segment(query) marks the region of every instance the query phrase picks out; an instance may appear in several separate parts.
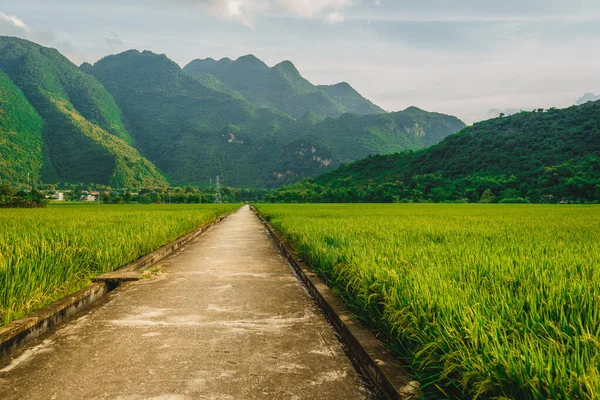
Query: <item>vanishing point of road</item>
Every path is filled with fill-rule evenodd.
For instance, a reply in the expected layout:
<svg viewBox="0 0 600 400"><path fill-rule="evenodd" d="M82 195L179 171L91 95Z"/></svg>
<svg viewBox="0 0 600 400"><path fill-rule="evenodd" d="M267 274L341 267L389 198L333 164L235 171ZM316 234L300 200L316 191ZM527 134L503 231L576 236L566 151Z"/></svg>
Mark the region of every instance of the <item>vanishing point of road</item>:
<svg viewBox="0 0 600 400"><path fill-rule="evenodd" d="M249 399L256 398L279 399L364 399L370 396L327 321L274 246L261 223L247 205L156 266L159 272L155 277L124 285L109 294L107 298L50 334L32 342L0 361L0 399Z"/></svg>

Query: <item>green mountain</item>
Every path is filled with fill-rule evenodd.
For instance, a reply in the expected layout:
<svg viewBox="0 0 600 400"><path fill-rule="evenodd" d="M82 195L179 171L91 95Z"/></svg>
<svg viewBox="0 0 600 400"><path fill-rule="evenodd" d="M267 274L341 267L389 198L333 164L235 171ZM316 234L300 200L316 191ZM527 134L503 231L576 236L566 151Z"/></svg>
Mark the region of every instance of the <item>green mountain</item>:
<svg viewBox="0 0 600 400"><path fill-rule="evenodd" d="M342 82L334 85L321 85L316 87L323 91L339 104L348 112L361 115L385 113L385 111L365 98L346 82Z"/></svg>
<svg viewBox="0 0 600 400"><path fill-rule="evenodd" d="M476 124L446 138L438 144L423 150L369 157L341 167L314 180L306 180L281 189L273 196L273 200L336 201L392 201L396 200L421 201L525 201L542 202L577 201L600 201L600 100L565 109L538 110L534 112L522 112L513 116L493 119Z"/></svg>
<svg viewBox="0 0 600 400"><path fill-rule="evenodd" d="M455 117L423 111L415 108L410 108L404 111L393 113L360 116L355 114L346 114L336 119L328 118L320 121L313 116L306 115L295 127L297 138L284 147L275 169L281 183L295 181L304 177L316 176L328 169L374 154L388 154L410 149L415 150L437 143L445 137L458 131L465 127L464 123Z"/></svg>
<svg viewBox="0 0 600 400"><path fill-rule="evenodd" d="M24 184L28 183L28 175L31 182L40 182L43 160L42 120L35 110L29 103L19 88L14 85L8 76L0 71L0 184L12 182Z"/></svg>
<svg viewBox="0 0 600 400"><path fill-rule="evenodd" d="M246 55L234 61L227 58L217 61L213 59L195 60L184 67L184 71L193 76L201 76L209 74L215 77L232 92L238 92L246 99L259 107L276 109L295 118L301 118L308 110L323 116L339 116L348 111L341 105L335 102L331 97L302 77L294 65L288 61L282 62L271 68L253 55Z"/></svg>
<svg viewBox="0 0 600 400"><path fill-rule="evenodd" d="M260 109L247 101L229 93L216 90L218 85L208 86L182 71L178 65L165 56L147 52L129 51L121 54L104 58L92 66L85 66L83 70L95 76L111 93L120 107L128 127L140 151L166 173L173 183L206 184L218 174L229 185L245 186L249 185L262 186L273 184L269 171L273 156L287 140L285 127L294 121L291 117L271 109Z"/></svg>
<svg viewBox="0 0 600 400"><path fill-rule="evenodd" d="M273 187L309 176L315 176L340 164L369 154L394 152L407 149L415 149L438 141L462 128L464 124L455 118L426 112L415 117L404 113L361 116L348 114L338 119L321 117L310 110L297 120L281 112L268 108L259 108L254 102L246 101L250 94L221 89L220 80L208 79L200 68L195 71L204 79L198 79L181 70L178 65L165 56L147 52L130 51L118 55L106 57L95 64L82 66L82 70L96 77L112 95L120 108L137 148L163 171L175 183L206 184L210 178L219 175L228 185L241 186ZM260 71L267 67L256 59L245 57L235 62L210 60L197 65L237 64L244 63ZM286 69L285 63L274 69Z"/></svg>
<svg viewBox="0 0 600 400"><path fill-rule="evenodd" d="M158 187L170 184L192 184L205 185L218 174L224 184L232 186L274 187L326 172L341 164L372 154L383 154L428 146L465 126L456 118L414 109L397 113L364 115L344 114L339 117L327 117L311 98L320 98L340 112L344 109L301 77L291 63L285 62L270 69L254 57L243 57L236 61L204 61L206 68L227 63L241 71L256 70L257 79L265 79L263 72L271 75L272 87L285 86L295 94L291 98L310 105L297 119L274 108L258 106L256 99L265 93L261 84L244 92L230 87L214 75L200 71L193 77L164 55L133 50L105 58L92 65L85 62L79 69L58 52L21 39L2 37L0 41L0 128L1 180L13 183L35 182L99 183L117 187ZM294 104L282 98L281 104Z"/></svg>
<svg viewBox="0 0 600 400"><path fill-rule="evenodd" d="M26 100L29 107L23 106L22 113L34 110L43 122L41 133L43 144L43 165L34 176L40 176L44 181L51 182L61 181L110 184L119 187L150 186L161 186L166 184L166 180L149 161L144 158L132 146L133 140L123 125L119 109L111 96L95 78L83 73L73 64L56 50L43 47L25 40L9 37L0 37L0 69L5 75L4 82L10 81L22 92L19 102ZM11 153L17 158L9 162L20 165L24 160L18 155L28 151L27 147L20 146L20 151ZM31 120L31 126L39 129L34 116ZM27 133L25 128L19 135Z"/></svg>

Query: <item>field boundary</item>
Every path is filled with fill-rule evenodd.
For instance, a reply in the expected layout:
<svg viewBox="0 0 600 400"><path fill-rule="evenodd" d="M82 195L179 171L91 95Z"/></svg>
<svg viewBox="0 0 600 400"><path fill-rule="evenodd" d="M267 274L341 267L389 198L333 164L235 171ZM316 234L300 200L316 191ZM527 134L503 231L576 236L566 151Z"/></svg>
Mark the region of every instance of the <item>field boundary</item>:
<svg viewBox="0 0 600 400"><path fill-rule="evenodd" d="M228 217L230 213L218 217L214 220L142 257L130 263L115 271L104 274L92 279L92 283L77 292L68 295L38 310L28 314L21 318L0 327L0 357L5 356L21 346L45 333L77 312L88 306L116 288L123 282L139 280L143 270L162 260Z"/></svg>
<svg viewBox="0 0 600 400"><path fill-rule="evenodd" d="M380 392L390 399L413 399L418 397L420 384L400 365L388 349L367 329L360 324L342 302L325 283L307 264L303 262L290 244L261 216L257 210L253 207L254 212L266 228L274 242L305 285L309 293L317 303L352 354L355 361Z"/></svg>

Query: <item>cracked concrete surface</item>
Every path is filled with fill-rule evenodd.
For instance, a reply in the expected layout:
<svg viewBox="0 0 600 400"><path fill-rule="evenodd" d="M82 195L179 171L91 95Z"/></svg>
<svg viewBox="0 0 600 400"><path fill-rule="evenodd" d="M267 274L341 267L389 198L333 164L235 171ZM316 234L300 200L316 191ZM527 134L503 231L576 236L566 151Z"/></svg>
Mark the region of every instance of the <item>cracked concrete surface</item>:
<svg viewBox="0 0 600 400"><path fill-rule="evenodd" d="M246 206L190 243L182 251L160 262L166 273L152 279L126 284L108 295L107 299L78 318L60 327L58 331L33 342L0 361L0 399L246 399L257 398L280 399L362 399L370 397L326 320L299 283L266 234L262 225Z"/></svg>

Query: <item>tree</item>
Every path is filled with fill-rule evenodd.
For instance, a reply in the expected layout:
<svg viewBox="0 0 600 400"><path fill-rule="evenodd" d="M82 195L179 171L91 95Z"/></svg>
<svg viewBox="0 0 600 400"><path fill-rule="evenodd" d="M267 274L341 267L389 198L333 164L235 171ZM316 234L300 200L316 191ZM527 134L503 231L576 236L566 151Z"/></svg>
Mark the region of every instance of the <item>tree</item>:
<svg viewBox="0 0 600 400"><path fill-rule="evenodd" d="M494 202L495 198L495 197L491 189L486 189L482 194L479 202L482 203L490 203Z"/></svg>

